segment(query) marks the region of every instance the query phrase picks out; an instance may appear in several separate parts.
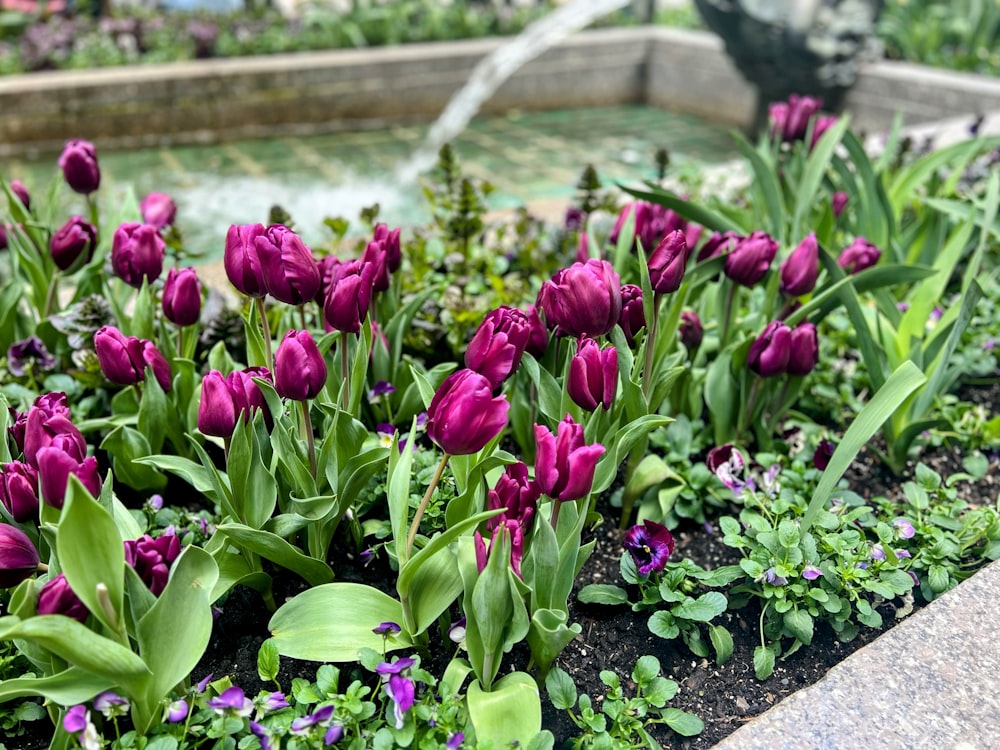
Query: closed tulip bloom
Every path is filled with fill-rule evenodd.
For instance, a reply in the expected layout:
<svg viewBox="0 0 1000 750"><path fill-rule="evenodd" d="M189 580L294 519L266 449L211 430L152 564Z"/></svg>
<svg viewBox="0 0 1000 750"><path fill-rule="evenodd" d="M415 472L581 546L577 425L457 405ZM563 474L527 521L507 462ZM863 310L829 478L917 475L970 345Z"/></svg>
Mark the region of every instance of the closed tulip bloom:
<svg viewBox="0 0 1000 750"><path fill-rule="evenodd" d="M740 239L734 248L725 258L724 271L729 278L739 284L750 287L759 282L766 274L777 252L778 243L763 231L755 231L750 236Z"/></svg>
<svg viewBox="0 0 1000 750"><path fill-rule="evenodd" d="M62 573L45 583L40 591L36 610L38 615L52 615L57 614L69 617L82 623L86 621L89 611L70 586L64 575Z"/></svg>
<svg viewBox="0 0 1000 750"><path fill-rule="evenodd" d="M322 279L318 268L310 250L293 231L280 224L269 226L263 233L254 239L263 275L264 286L267 292L277 299L288 304L299 305L314 298L321 287Z"/></svg>
<svg viewBox="0 0 1000 750"><path fill-rule="evenodd" d="M16 179L11 181L9 185L10 189L17 197L26 210L30 211L31 202L30 193L25 185L19 180Z"/></svg>
<svg viewBox="0 0 1000 750"><path fill-rule="evenodd" d="M819 274L818 245L815 233L809 233L781 265L780 271L781 277L780 291L788 297L797 297L810 293L814 288Z"/></svg>
<svg viewBox="0 0 1000 750"><path fill-rule="evenodd" d="M339 264L334 268L324 305L325 322L335 330L355 334L360 333L362 323L367 316L373 292L374 277L377 270L373 264L356 260Z"/></svg>
<svg viewBox="0 0 1000 750"><path fill-rule="evenodd" d="M810 148L814 148L824 133L837 122L838 118L834 115L820 115L815 118L813 125Z"/></svg>
<svg viewBox="0 0 1000 750"><path fill-rule="evenodd" d="M38 490L38 477L37 470L25 463L18 461L13 461L5 464L0 472L0 501L13 519L19 523L25 523L31 521L37 521L39 505Z"/></svg>
<svg viewBox="0 0 1000 750"><path fill-rule="evenodd" d="M151 283L159 277L162 271L166 245L153 225L128 222L123 224L115 231L112 242L111 262L114 273L130 285L137 288L141 287L144 278Z"/></svg>
<svg viewBox="0 0 1000 750"><path fill-rule="evenodd" d="M813 97L791 94L787 102L780 102L772 103L769 107L769 114L772 125L772 133L774 137L779 137L784 142L790 142L804 139L807 132L809 122L812 117L819 113L823 100Z"/></svg>
<svg viewBox="0 0 1000 750"><path fill-rule="evenodd" d="M839 256L837 262L839 266L850 274L855 274L876 264L880 257L881 253L880 249L859 235L851 245L843 250Z"/></svg>
<svg viewBox="0 0 1000 750"><path fill-rule="evenodd" d="M63 413L47 413L43 408L33 407L29 410L25 427L23 452L25 461L35 469L39 468L37 460L38 454L43 448L53 447L81 461L86 456L87 444L77 427Z"/></svg>
<svg viewBox="0 0 1000 750"><path fill-rule="evenodd" d="M542 492L554 500L565 501L577 500L588 495L592 489L595 470L599 459L605 452L604 446L599 444L585 445L583 428L568 415L558 426L557 435L553 435L546 427L535 424L536 450L535 473L537 482Z"/></svg>
<svg viewBox="0 0 1000 750"><path fill-rule="evenodd" d="M327 366L311 334L307 331L289 330L285 335L275 354L275 389L281 397L299 401L303 401L314 398L321 392L327 380Z"/></svg>
<svg viewBox="0 0 1000 750"><path fill-rule="evenodd" d="M373 240L368 242L360 260L364 263L368 262L373 263L376 270L373 285L374 291L378 292L385 291L389 288L389 275L399 269L402 261L399 237L400 232L398 228L390 232L387 225L381 223L375 226Z"/></svg>
<svg viewBox="0 0 1000 750"><path fill-rule="evenodd" d="M795 327L791 332L790 341L790 352L787 364L787 371L789 375L802 376L809 374L815 367L818 361L818 339L816 326L809 322L804 322Z"/></svg>
<svg viewBox="0 0 1000 750"><path fill-rule="evenodd" d="M0 223L0 250L8 249L8 234L7 225L3 223Z"/></svg>
<svg viewBox="0 0 1000 750"><path fill-rule="evenodd" d="M19 529L8 524L0 524L0 588L12 588L31 576L37 569L39 562L38 553L27 535Z"/></svg>
<svg viewBox="0 0 1000 750"><path fill-rule="evenodd" d="M159 596L166 586L169 576L170 567L182 551L180 541L175 534L169 533L154 539L148 533L135 540L126 540L124 544L125 560L136 572L154 596Z"/></svg>
<svg viewBox="0 0 1000 750"><path fill-rule="evenodd" d="M171 372L169 363L151 341L126 336L118 329L112 326L103 326L94 335L95 352L103 374L112 382L121 385L134 385L144 380L146 367L150 367L156 379L165 392L169 392L171 385Z"/></svg>
<svg viewBox="0 0 1000 750"><path fill-rule="evenodd" d="M761 335L754 341L749 350L747 363L752 372L763 377L769 377L782 374L786 371L790 355L791 341L791 330L783 323L779 321L769 323Z"/></svg>
<svg viewBox="0 0 1000 750"><path fill-rule="evenodd" d="M359 260L364 264L371 264L375 271L373 277L373 292L382 292L388 290L390 286L389 271L385 255L385 248L379 243L372 241L367 243L366 247Z"/></svg>
<svg viewBox="0 0 1000 750"><path fill-rule="evenodd" d="M509 520L515 520L525 533L530 532L540 490L536 482L529 479L527 467L522 461L507 466L494 487L488 492L487 509L492 510L504 508L505 512L488 520L487 529L492 532L500 525Z"/></svg>
<svg viewBox="0 0 1000 750"><path fill-rule="evenodd" d="M700 263L711 258L728 253L732 248L741 238L738 234L732 231L725 232L716 232L711 235L700 248L696 258L696 262Z"/></svg>
<svg viewBox="0 0 1000 750"><path fill-rule="evenodd" d="M174 223L177 209L176 205L168 194L154 192L146 196L140 203L140 210L144 223L154 226L157 230L161 230L165 227Z"/></svg>
<svg viewBox="0 0 1000 750"><path fill-rule="evenodd" d="M656 247L649 259L648 266L651 284L655 293L662 294L674 292L679 288L683 280L688 254L688 246L683 232L677 230L666 235Z"/></svg>
<svg viewBox="0 0 1000 750"><path fill-rule="evenodd" d="M489 313L480 325L469 344L464 359L466 367L483 375L491 382L492 386L496 388L515 372L520 363L531 333L531 327L527 315L520 310L505 306L501 306Z"/></svg>
<svg viewBox="0 0 1000 750"><path fill-rule="evenodd" d="M577 352L571 360L567 383L568 394L577 405L588 411L594 411L600 404L606 410L610 409L618 384L618 365L617 350L612 345L602 350L594 339L586 338L580 341Z"/></svg>
<svg viewBox="0 0 1000 750"><path fill-rule="evenodd" d="M697 314L694 311L686 310L681 313L679 328L679 335L682 343L689 351L693 351L699 347L703 339L703 326Z"/></svg>
<svg viewBox="0 0 1000 750"><path fill-rule="evenodd" d="M224 438L230 438L234 432L238 411L232 393L222 373L217 370L212 370L203 378L198 413L197 424L199 431L206 435Z"/></svg>
<svg viewBox="0 0 1000 750"><path fill-rule="evenodd" d="M380 223L375 226L373 240L382 245L385 251L386 265L390 273L394 273L401 267L402 261L402 255L400 239L400 229L396 228L391 231L385 223Z"/></svg>
<svg viewBox="0 0 1000 750"><path fill-rule="evenodd" d="M251 225L231 225L227 233L224 254L224 266L228 279L239 292L251 297L263 297L267 292L265 285L262 268L255 240L265 234L265 228L261 223Z"/></svg>
<svg viewBox="0 0 1000 750"><path fill-rule="evenodd" d="M88 263L97 244L97 231L95 227L80 216L74 215L58 230L52 235L50 242L50 250L53 260L58 268L64 271L70 268L81 256L85 256Z"/></svg>
<svg viewBox="0 0 1000 750"><path fill-rule="evenodd" d="M89 493L96 498L100 494L102 483L96 458L90 457L80 461L73 456L57 448L49 447L40 450L38 454L38 468L41 498L46 504L59 509L63 507L70 474L77 476Z"/></svg>
<svg viewBox="0 0 1000 750"><path fill-rule="evenodd" d="M831 207L834 217L839 218L848 204L849 198L848 193L841 191L835 192L831 198Z"/></svg>
<svg viewBox="0 0 1000 750"><path fill-rule="evenodd" d="M68 185L76 192L83 194L88 194L98 190L100 183L100 171L97 158L96 150L93 144L85 140L75 139L67 143L59 159L58 164Z"/></svg>
<svg viewBox="0 0 1000 750"><path fill-rule="evenodd" d="M633 283L621 286L622 309L619 321L619 325L623 331L630 347L635 347L636 337L639 331L645 327L645 318L641 288Z"/></svg>
<svg viewBox="0 0 1000 750"><path fill-rule="evenodd" d="M172 374L170 365L165 357L151 341L142 339L142 354L143 374L145 374L145 368L148 367L152 370L154 376L161 388L165 392L169 392L171 389Z"/></svg>
<svg viewBox="0 0 1000 750"><path fill-rule="evenodd" d="M686 239L696 240L702 228L690 224L673 210L663 206L640 200L626 204L621 211L609 237L611 243L617 243L620 234L630 214L634 214L635 238L634 245L641 242L643 249L647 253L658 245L665 236L675 231L680 231L686 235L693 229L694 234Z"/></svg>
<svg viewBox="0 0 1000 750"><path fill-rule="evenodd" d="M493 397L493 386L487 378L469 369L462 369L449 376L437 390L427 410L426 431L431 440L449 455L468 455L479 451L503 430L506 424L510 404L504 396Z"/></svg>
<svg viewBox="0 0 1000 750"><path fill-rule="evenodd" d="M195 268L190 267L182 269L172 268L168 273L162 296L162 307L165 317L173 323L181 327L191 325L197 322L200 316L202 300L202 289Z"/></svg>
<svg viewBox="0 0 1000 750"><path fill-rule="evenodd" d="M584 336L599 336L608 333L618 322L621 316L621 284L619 276L608 261L591 259L583 263L576 263L557 272L551 279L543 284L537 303L545 314L547 324L555 329L558 335L578 338Z"/></svg>
<svg viewBox="0 0 1000 750"><path fill-rule="evenodd" d="M529 334L528 343L525 350L537 359L543 356L547 348L549 340L549 332L542 320L535 305L528 305L524 312L529 322Z"/></svg>

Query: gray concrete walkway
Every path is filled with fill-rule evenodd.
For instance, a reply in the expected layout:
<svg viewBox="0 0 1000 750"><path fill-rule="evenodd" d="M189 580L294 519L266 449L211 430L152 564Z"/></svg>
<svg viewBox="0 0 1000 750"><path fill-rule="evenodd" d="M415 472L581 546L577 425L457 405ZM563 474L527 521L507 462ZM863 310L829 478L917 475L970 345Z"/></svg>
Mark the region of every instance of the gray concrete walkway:
<svg viewBox="0 0 1000 750"><path fill-rule="evenodd" d="M882 750L992 750L1000 747L1000 582L999 560L913 615L830 670L825 678L780 703L716 745L716 750L789 750L878 748Z"/></svg>

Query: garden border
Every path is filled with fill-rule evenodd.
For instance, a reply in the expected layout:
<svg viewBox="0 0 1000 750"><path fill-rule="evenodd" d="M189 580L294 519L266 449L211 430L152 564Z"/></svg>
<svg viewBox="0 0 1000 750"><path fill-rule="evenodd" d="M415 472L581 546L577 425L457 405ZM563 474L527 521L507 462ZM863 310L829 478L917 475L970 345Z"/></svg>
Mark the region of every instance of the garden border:
<svg viewBox="0 0 1000 750"><path fill-rule="evenodd" d="M99 142L103 148L125 148L318 133L432 121L466 79L477 61L507 40L487 39L196 61L78 71L55 71L0 77L0 157L59 151L67 139L80 137ZM752 122L754 93L728 60L720 39L706 32L647 26L586 31L570 37L520 69L483 108L487 113L643 103L742 127ZM907 63L873 62L865 64L846 104L859 131L887 130L896 111L910 125L960 114L1000 110L1000 80L970 74L950 72Z"/></svg>

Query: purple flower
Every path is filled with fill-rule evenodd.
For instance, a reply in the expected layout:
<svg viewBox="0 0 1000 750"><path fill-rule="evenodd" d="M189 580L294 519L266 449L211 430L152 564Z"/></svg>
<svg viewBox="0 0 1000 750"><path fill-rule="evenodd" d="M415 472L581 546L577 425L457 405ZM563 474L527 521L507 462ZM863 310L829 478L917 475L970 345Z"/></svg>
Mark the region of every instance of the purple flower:
<svg viewBox="0 0 1000 750"><path fill-rule="evenodd" d="M578 343L578 350L571 360L567 383L567 391L571 399L584 410L593 411L599 406L603 406L604 410L610 409L618 384L618 362L617 351L613 345L602 349L592 338L581 338Z"/></svg>
<svg viewBox="0 0 1000 750"><path fill-rule="evenodd" d="M772 137L779 138L783 142L803 141L808 129L809 121L818 114L822 106L822 99L806 96L791 94L786 102L777 102L769 104L769 116L771 123Z"/></svg>
<svg viewBox="0 0 1000 750"><path fill-rule="evenodd" d="M761 377L770 377L786 373L791 351L791 330L783 323L779 321L773 321L768 325L760 336L751 344L747 358L747 364L750 370Z"/></svg>
<svg viewBox="0 0 1000 750"><path fill-rule="evenodd" d="M100 495L102 483L96 458L92 456L81 460L57 447L50 446L38 450L37 458L41 499L51 507L61 509L64 503L70 474L75 475L91 495L96 498Z"/></svg>
<svg viewBox="0 0 1000 750"><path fill-rule="evenodd" d="M848 194L842 191L836 191L831 198L831 206L834 217L837 218L842 214L848 203L849 199Z"/></svg>
<svg viewBox="0 0 1000 750"><path fill-rule="evenodd" d="M324 745L329 746L338 743L344 736L345 732L343 726L339 724L331 724L324 735L323 739Z"/></svg>
<svg viewBox="0 0 1000 750"><path fill-rule="evenodd" d="M749 236L738 240L733 250L725 257L724 272L730 279L743 286L752 287L765 276L777 252L778 243L763 231L755 231Z"/></svg>
<svg viewBox="0 0 1000 750"><path fill-rule="evenodd" d="M494 488L488 491L487 510L493 510L504 508L505 512L488 520L487 529L491 532L508 520L515 520L526 534L530 531L540 491L537 483L529 479L527 466L521 461L507 466L504 473L500 476Z"/></svg>
<svg viewBox="0 0 1000 750"><path fill-rule="evenodd" d="M457 732L449 737L445 744L446 750L457 750L461 747L464 740L464 734L461 732Z"/></svg>
<svg viewBox="0 0 1000 750"><path fill-rule="evenodd" d="M88 262L97 243L97 229L82 217L78 215L74 215L58 230L52 235L49 246L51 255L57 267L63 271L67 270L82 256L86 256Z"/></svg>
<svg viewBox="0 0 1000 750"><path fill-rule="evenodd" d="M253 704L245 695L244 691L239 686L231 686L219 695L208 700L206 705L220 715L231 714L237 716L249 716L253 709Z"/></svg>
<svg viewBox="0 0 1000 750"><path fill-rule="evenodd" d="M231 225L227 234L224 253L224 265L228 279L239 292L251 297L263 297L267 292L260 258L257 250L256 239L266 234L263 224L253 224L251 225Z"/></svg>
<svg viewBox="0 0 1000 750"><path fill-rule="evenodd" d="M912 557L911 553L905 549L895 549L894 553L897 558L906 558L908 559Z"/></svg>
<svg viewBox="0 0 1000 750"><path fill-rule="evenodd" d="M182 699L178 699L168 704L165 711L163 720L168 723L179 723L185 720L188 716L189 708L187 701Z"/></svg>
<svg viewBox="0 0 1000 750"><path fill-rule="evenodd" d="M818 244L815 233L809 233L781 265L780 270L781 279L780 288L781 293L789 297L797 297L807 294L812 291L815 286L819 273L818 252Z"/></svg>
<svg viewBox="0 0 1000 750"><path fill-rule="evenodd" d="M630 554L637 567L639 574L644 577L654 572L659 572L664 569L675 547L675 543L671 533L665 526L649 520L645 520L642 525L635 525L625 534L624 547Z"/></svg>
<svg viewBox="0 0 1000 750"><path fill-rule="evenodd" d="M33 336L14 343L9 348L7 353L8 363L8 370L16 377L24 377L29 371L34 369L33 365L37 365L40 371L47 371L53 369L57 363L55 357L49 353L43 342L37 336Z"/></svg>
<svg viewBox="0 0 1000 750"><path fill-rule="evenodd" d="M195 687L198 694L203 693L206 689L209 683L212 679L215 673L209 673L197 683Z"/></svg>
<svg viewBox="0 0 1000 750"><path fill-rule="evenodd" d="M146 367L151 368L159 386L167 393L171 388L171 368L169 363L152 341L131 336L126 336L118 329L113 326L103 326L94 333L93 342L98 361L105 378L118 385L134 385L145 380Z"/></svg>
<svg viewBox="0 0 1000 750"><path fill-rule="evenodd" d="M915 534L915 530L911 522L904 518L897 518L892 521L892 525L896 527L896 534L898 538L905 539L911 539Z"/></svg>
<svg viewBox="0 0 1000 750"><path fill-rule="evenodd" d="M466 638L467 620L464 614L459 620L449 625L448 634L450 640L456 643L462 643Z"/></svg>
<svg viewBox="0 0 1000 750"><path fill-rule="evenodd" d="M362 322L366 319L372 298L374 278L377 268L372 264L355 260L334 265L324 301L324 313L325 323L333 329L348 333L359 334Z"/></svg>
<svg viewBox="0 0 1000 750"><path fill-rule="evenodd" d="M531 325L527 315L520 310L505 306L501 306L488 314L478 328L467 348L464 359L466 367L486 377L495 389L515 372L520 363L531 334Z"/></svg>
<svg viewBox="0 0 1000 750"><path fill-rule="evenodd" d="M178 326L185 326L192 325L198 321L201 309L201 285L196 271L192 266L181 269L173 268L169 270L162 294L162 310L167 319Z"/></svg>
<svg viewBox="0 0 1000 750"><path fill-rule="evenodd" d="M154 595L159 596L167 585L170 567L179 555L181 550L181 545L178 536L171 534L165 534L155 539L147 534L137 540L125 540L124 545L126 562L132 567Z"/></svg>
<svg viewBox="0 0 1000 750"><path fill-rule="evenodd" d="M791 330L789 354L786 371L789 375L798 376L804 376L812 372L818 361L818 339L816 327L812 322L803 322Z"/></svg>
<svg viewBox="0 0 1000 750"><path fill-rule="evenodd" d="M683 280L688 254L688 246L683 232L676 230L664 236L655 249L648 260L648 267L652 289L657 295L674 292L679 288Z"/></svg>
<svg viewBox="0 0 1000 750"><path fill-rule="evenodd" d="M710 449L706 458L706 467L720 479L725 486L735 491L737 487L742 488L744 483L738 477L742 475L745 464L745 460L740 451L730 443Z"/></svg>
<svg viewBox="0 0 1000 750"><path fill-rule="evenodd" d="M401 632L401 626L397 623L390 621L384 621L374 628L372 632L378 635L387 636L393 635Z"/></svg>
<svg viewBox="0 0 1000 750"><path fill-rule="evenodd" d="M633 284L626 284L621 287L622 309L618 324L622 329L630 347L635 347L635 338L640 330L645 327L645 320L641 288Z"/></svg>
<svg viewBox="0 0 1000 750"><path fill-rule="evenodd" d="M39 563L39 556L30 539L20 529L8 524L0 524L0 588L12 588L35 573Z"/></svg>
<svg viewBox="0 0 1000 750"><path fill-rule="evenodd" d="M260 742L261 750L277 750L280 745L275 743L275 739L272 735L268 728L260 724L255 721L251 720L249 726L251 732Z"/></svg>
<svg viewBox="0 0 1000 750"><path fill-rule="evenodd" d="M591 492L597 462L607 449L601 444L585 445L583 428L568 415L559 423L557 435L553 435L546 427L536 424L534 428L536 440L536 482L543 493L554 500L571 501L587 496Z"/></svg>
<svg viewBox="0 0 1000 750"><path fill-rule="evenodd" d="M395 674L399 674L413 666L415 663L415 659L411 657L401 657L392 662L380 662L376 668L376 672L384 677Z"/></svg>
<svg viewBox="0 0 1000 750"><path fill-rule="evenodd" d="M111 261L113 272L128 284L137 288L141 287L144 279L150 284L161 275L165 252L165 243L154 226L148 224L124 223L113 233Z"/></svg>
<svg viewBox="0 0 1000 750"><path fill-rule="evenodd" d="M767 583L773 586L783 586L787 584L787 579L783 576L778 575L774 568L772 567L767 569L763 575L763 580Z"/></svg>
<svg viewBox="0 0 1000 750"><path fill-rule="evenodd" d="M169 195L162 193L154 192L146 196L140 203L140 210L144 223L154 226L158 231L174 223L177 210L176 205Z"/></svg>
<svg viewBox="0 0 1000 750"><path fill-rule="evenodd" d="M289 707L289 703L284 693L276 690L265 695L259 706L266 712L270 712L280 710Z"/></svg>
<svg viewBox="0 0 1000 750"><path fill-rule="evenodd" d="M808 563L804 568L802 573L802 577L807 580L814 580L822 575L822 570Z"/></svg>
<svg viewBox="0 0 1000 750"><path fill-rule="evenodd" d="M84 623L90 612L73 591L63 573L61 573L44 584L39 594L36 611L40 615L60 614Z"/></svg>
<svg viewBox="0 0 1000 750"><path fill-rule="evenodd" d="M128 711L130 707L129 701L124 697L112 691L103 691L94 698L93 707L98 711L106 718L110 718L124 716Z"/></svg>
<svg viewBox="0 0 1000 750"><path fill-rule="evenodd" d="M304 401L315 398L325 386L328 372L326 362L311 334L306 330L296 330L292 329L285 334L275 354L274 375L275 389L280 397L298 401Z"/></svg>
<svg viewBox="0 0 1000 750"><path fill-rule="evenodd" d="M26 210L30 211L31 200L30 197L30 193L28 189L21 180L15 179L9 183L10 191L18 198L25 209Z"/></svg>
<svg viewBox="0 0 1000 750"><path fill-rule="evenodd" d="M703 339L703 326L696 312L690 310L686 310L681 313L679 328L679 336L682 343L689 351L693 351L699 347Z"/></svg>
<svg viewBox="0 0 1000 750"><path fill-rule="evenodd" d="M25 523L31 521L37 521L39 505L39 486L37 470L25 463L18 461L14 461L3 465L0 469L0 502L14 520L18 523Z"/></svg>
<svg viewBox="0 0 1000 750"><path fill-rule="evenodd" d="M502 537L505 532L510 535L510 556L509 563L511 568L518 578L522 578L521 567L524 551L524 531L517 519L506 519L501 523L495 526L488 550L485 541L479 531L474 532L474 542L478 572L482 573L486 567L492 549Z"/></svg>
<svg viewBox="0 0 1000 750"><path fill-rule="evenodd" d="M402 729L405 722L404 715L408 712L415 702L415 685L409 678L398 674L391 674L386 684L386 693L392 702L396 729Z"/></svg>
<svg viewBox="0 0 1000 750"><path fill-rule="evenodd" d="M254 238L255 246L261 269L265 290L276 299L291 305L301 305L317 296L322 284L322 277L310 250L296 233L279 223L268 227Z"/></svg>
<svg viewBox="0 0 1000 750"><path fill-rule="evenodd" d="M384 395L388 395L393 393L397 390L389 381L377 381L368 394L370 401L374 402Z"/></svg>
<svg viewBox="0 0 1000 750"><path fill-rule="evenodd" d="M487 378L469 369L462 369L449 376L437 390L428 408L427 434L442 450L451 455L468 455L479 451L506 427L510 404L504 396L493 397L493 386Z"/></svg>
<svg viewBox="0 0 1000 750"><path fill-rule="evenodd" d="M876 264L880 257L881 253L880 249L859 235L853 243L842 251L838 257L837 264L849 274L855 274Z"/></svg>
<svg viewBox="0 0 1000 750"><path fill-rule="evenodd" d="M100 171L95 146L91 143L80 138L68 141L59 159L58 164L63 173L65 180L73 191L83 194L88 194L98 190L100 183Z"/></svg>
<svg viewBox="0 0 1000 750"><path fill-rule="evenodd" d="M529 336L527 345L525 350L537 359L543 356L547 348L549 340L549 332L545 325L542 321L537 308L535 305L528 305L524 311L529 321Z"/></svg>
<svg viewBox="0 0 1000 750"><path fill-rule="evenodd" d="M813 464L815 468L821 471L825 470L829 462L833 455L835 448L834 444L828 440L824 438L820 442L813 454Z"/></svg>
<svg viewBox="0 0 1000 750"><path fill-rule="evenodd" d="M311 714L295 719L291 724L290 728L292 732L300 734L305 732L312 727L327 722L332 718L335 708L333 705L327 705L319 708Z"/></svg>
<svg viewBox="0 0 1000 750"><path fill-rule="evenodd" d="M878 560L885 560L885 553L883 548L880 543L876 543L871 545L870 554L871 559Z"/></svg>
<svg viewBox="0 0 1000 750"><path fill-rule="evenodd" d="M578 338L585 335L596 337L607 333L620 321L622 305L620 277L609 262L590 258L586 263L575 263L570 267L562 269L542 285L536 304L544 312L547 325L556 330L558 335Z"/></svg>

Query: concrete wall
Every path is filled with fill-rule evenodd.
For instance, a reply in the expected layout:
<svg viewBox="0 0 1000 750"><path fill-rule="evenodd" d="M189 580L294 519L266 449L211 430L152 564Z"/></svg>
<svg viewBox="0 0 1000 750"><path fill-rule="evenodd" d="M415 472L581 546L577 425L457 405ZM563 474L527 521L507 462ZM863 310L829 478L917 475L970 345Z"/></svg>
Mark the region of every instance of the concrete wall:
<svg viewBox="0 0 1000 750"><path fill-rule="evenodd" d="M279 134L324 132L433 120L469 76L476 63L506 40L491 39L349 50L0 77L0 156L35 151L58 151L69 137L85 137L110 148L235 139ZM754 92L726 58L721 41L709 33L648 26L639 28L594 30L575 35L524 66L482 108L487 114L515 108L535 110L642 102L743 127L753 119ZM866 66L847 103L857 127L870 132L887 128L898 109L910 125L962 114L1000 110L1000 81L976 76L950 73L912 65L878 62Z"/></svg>

